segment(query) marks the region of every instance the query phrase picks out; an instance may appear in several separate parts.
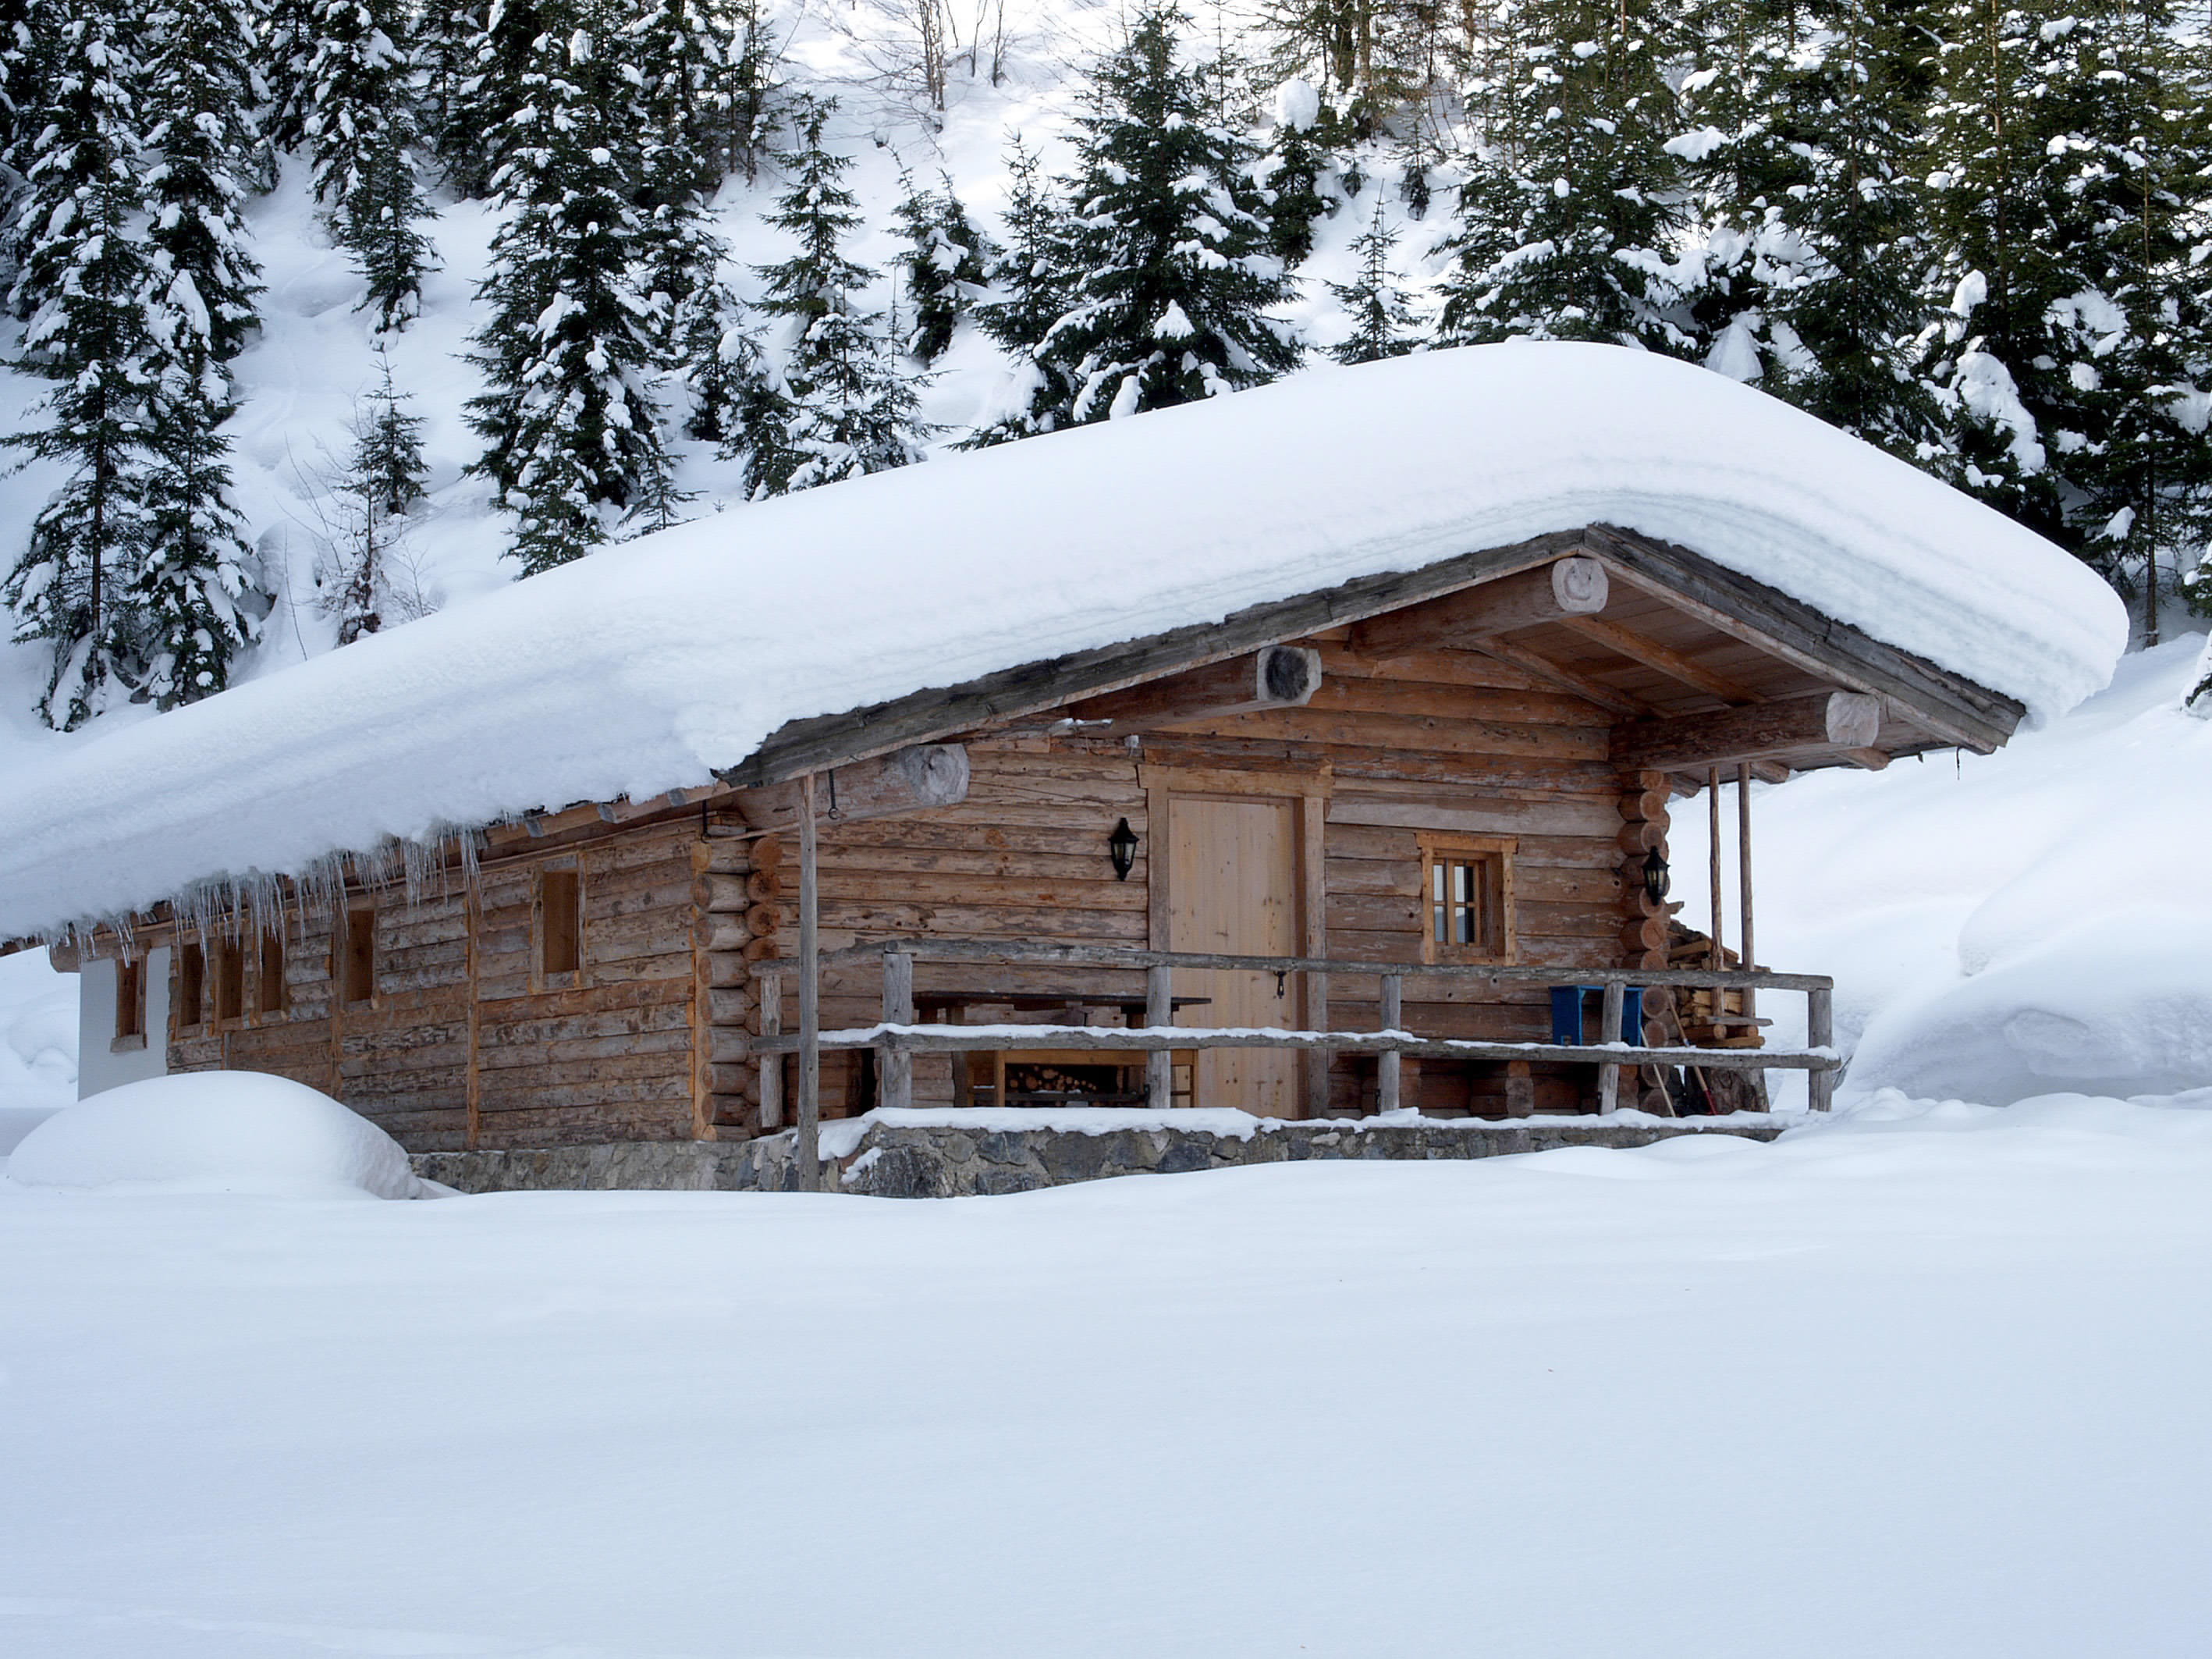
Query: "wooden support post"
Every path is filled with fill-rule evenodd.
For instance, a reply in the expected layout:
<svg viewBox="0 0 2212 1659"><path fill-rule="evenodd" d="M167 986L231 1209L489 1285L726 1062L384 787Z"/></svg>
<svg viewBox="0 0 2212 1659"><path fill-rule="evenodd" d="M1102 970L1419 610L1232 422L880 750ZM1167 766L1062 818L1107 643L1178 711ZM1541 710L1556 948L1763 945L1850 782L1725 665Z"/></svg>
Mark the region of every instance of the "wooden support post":
<svg viewBox="0 0 2212 1659"><path fill-rule="evenodd" d="M1622 1041L1626 988L1620 981L1608 981L1604 987L1599 1042L1609 1044ZM1599 1066L1599 1109L1601 1115L1612 1115L1617 1111L1620 1066L1611 1061ZM1639 1032L1637 1041L1640 1046L1642 1036Z"/></svg>
<svg viewBox="0 0 2212 1659"><path fill-rule="evenodd" d="M1818 987L1808 992L1808 1048L1830 1048L1833 1045L1832 990ZM1808 1072L1810 1109L1826 1112L1832 1107L1836 1071L1820 1067Z"/></svg>
<svg viewBox="0 0 2212 1659"><path fill-rule="evenodd" d="M1707 788L1709 805L1709 887L1711 915L1710 966L1717 970L1723 965L1723 899L1722 884L1721 811L1718 795L1719 775L1717 768L1707 769ZM1717 1013L1720 993L1715 992L1716 1011Z"/></svg>
<svg viewBox="0 0 2212 1659"><path fill-rule="evenodd" d="M903 952L887 952L883 959L882 1020L890 1024L912 1024L915 1021L914 957ZM912 1053L905 1048L886 1045L878 1050L878 1104L884 1108L905 1109L912 1105Z"/></svg>
<svg viewBox="0 0 2212 1659"><path fill-rule="evenodd" d="M763 1054L758 1060L760 1124L763 1131L779 1128L783 1123L784 1056L779 1053ZM757 981L759 1034L764 1037L781 1036L782 1030L781 1011L783 976L781 972L761 973Z"/></svg>
<svg viewBox="0 0 2212 1659"><path fill-rule="evenodd" d="M799 926L799 1080L794 1152L799 1190L809 1192L820 1190L818 1143L820 1060L819 1028L818 860L815 775L810 773L800 778L799 828L800 854Z"/></svg>
<svg viewBox="0 0 2212 1659"><path fill-rule="evenodd" d="M1755 968L1753 916L1751 818L1749 799L1750 767L1741 763L1737 769L1740 898L1740 964L1747 972ZM1755 1016L1755 990L1747 986L1741 993L1742 1013L1747 1017Z"/></svg>
<svg viewBox="0 0 2212 1659"><path fill-rule="evenodd" d="M1144 1018L1146 1025L1155 1029L1173 1024L1172 969L1158 965L1146 969L1146 1000ZM1146 1105L1154 1109L1167 1109L1172 1103L1172 1055L1166 1050L1153 1050L1146 1055Z"/></svg>
<svg viewBox="0 0 2212 1659"><path fill-rule="evenodd" d="M1380 1054L1377 1059L1377 1112L1389 1113L1400 1109L1402 1057L1394 1051ZM1402 975L1384 974L1380 979L1381 993L1380 1027L1386 1031L1399 1029L1402 1016Z"/></svg>

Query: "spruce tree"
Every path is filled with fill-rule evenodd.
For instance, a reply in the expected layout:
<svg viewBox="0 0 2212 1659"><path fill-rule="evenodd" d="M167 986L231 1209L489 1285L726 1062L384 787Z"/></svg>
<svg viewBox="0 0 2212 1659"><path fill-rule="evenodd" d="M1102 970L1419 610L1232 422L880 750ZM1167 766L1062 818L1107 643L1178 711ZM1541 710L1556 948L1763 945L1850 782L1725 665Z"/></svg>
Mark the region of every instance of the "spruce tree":
<svg viewBox="0 0 2212 1659"><path fill-rule="evenodd" d="M333 236L352 254L368 289L362 307L375 311L380 329L401 328L420 308L422 281L434 264L434 252L421 226L430 212L416 169L421 138L414 64L405 33L406 15L396 0L316 0L317 47L305 89L302 125L316 198L324 206Z"/></svg>
<svg viewBox="0 0 2212 1659"><path fill-rule="evenodd" d="M878 314L863 309L863 297L878 275L851 259L844 245L860 223L854 197L842 181L851 161L828 149L823 133L836 101L802 96L793 105L794 147L775 157L789 182L766 222L797 240L792 258L757 270L766 291L758 309L781 325L770 344L775 381L750 410L740 439L748 453L748 481L755 494L775 495L921 460L929 429L919 420L916 384L901 372Z"/></svg>
<svg viewBox="0 0 2212 1659"><path fill-rule="evenodd" d="M1182 49L1188 20L1174 4L1153 3L1136 15L1125 43L1097 68L1095 105L1079 120L1079 172L1070 185L1070 303L1036 351L1050 372L1036 391L1039 399L1073 389L1064 408L1034 403L1023 416L1036 429L1064 421L1085 422L1188 402L1264 383L1297 366L1303 351L1291 325L1266 313L1291 298L1293 285L1268 246L1262 203L1251 179L1252 151L1235 132L1217 124L1205 104L1203 81Z"/></svg>
<svg viewBox="0 0 2212 1659"><path fill-rule="evenodd" d="M1324 112L1318 95L1308 82L1294 78L1278 90L1274 118L1273 143L1266 163L1269 199L1267 215L1271 250L1291 268L1303 263L1312 252L1316 222L1334 210L1334 203L1322 187L1331 161L1320 137Z"/></svg>
<svg viewBox="0 0 2212 1659"><path fill-rule="evenodd" d="M1012 183L1005 222L1007 243L986 269L989 297L974 307L976 323L1012 360L1012 365L977 428L962 441L961 447L982 447L1049 430L1072 400L1072 389L1054 368L1038 358L1037 350L1067 306L1074 276L1065 215L1042 170L1040 159L1013 134L1006 163Z"/></svg>
<svg viewBox="0 0 2212 1659"><path fill-rule="evenodd" d="M1330 283L1332 293L1352 319L1352 331L1331 351L1336 362L1350 365L1395 357L1420 349L1419 320L1391 267L1391 258L1399 234L1386 221L1384 199L1379 191L1370 225L1350 245L1358 271L1352 283Z"/></svg>
<svg viewBox="0 0 2212 1659"><path fill-rule="evenodd" d="M895 212L908 245L898 258L912 318L904 339L908 350L925 364L933 362L948 349L959 320L985 289L988 261L996 252L969 219L947 176L936 191L921 189L902 172L902 198Z"/></svg>
<svg viewBox="0 0 2212 1659"><path fill-rule="evenodd" d="M1507 141L1479 145L1459 195L1455 226L1441 246L1455 261L1443 289L1441 334L1449 344L1520 337L1613 342L1672 351L1687 348L1674 264L1684 222L1680 163L1665 148L1674 122L1672 92L1664 76L1665 17L1652 0L1528 0L1516 37L1511 78L1498 90L1496 125Z"/></svg>
<svg viewBox="0 0 2212 1659"><path fill-rule="evenodd" d="M1692 116L1708 123L1685 150L1710 216L1704 279L1691 293L1709 363L1746 378L1763 356L1765 389L1906 459L1931 459L1941 448L1936 404L1916 373L1929 314L1924 277L1934 254L1920 224L1917 152L1924 97L1914 8L1888 0L1811 0L1765 18L1750 0L1723 5L1706 71L1685 86Z"/></svg>
<svg viewBox="0 0 2212 1659"><path fill-rule="evenodd" d="M2201 38L2184 31L2164 0L2127 0L2083 9L2066 33L2076 53L2075 118L2048 143L2063 143L2074 170L2066 197L2079 237L2074 264L2084 285L2052 302L2048 316L2051 343L2063 372L2056 380L2058 404L2040 413L2069 494L2069 521L2082 556L2136 595L2144 638L2160 637L2162 593L2202 549L2212 520L2212 453L2202 415L2212 385L2212 294L2203 266L2207 160L2212 160L2211 82Z"/></svg>
<svg viewBox="0 0 2212 1659"><path fill-rule="evenodd" d="M421 499L428 470L422 452L422 422L395 386L387 352L379 346L379 379L356 410L353 448L335 484L336 517L329 526L328 558L318 574L323 607L337 623L337 643L343 646L411 615L416 607L400 581L408 514Z"/></svg>
<svg viewBox="0 0 2212 1659"><path fill-rule="evenodd" d="M612 525L650 490L667 465L653 396L657 359L648 303L635 290L645 242L641 216L634 202L637 138L600 48L613 38L606 29L580 25L569 33L542 35L504 137L509 157L492 181L508 215L492 243L492 267L477 295L489 312L472 356L490 388L469 404L470 422L487 444L475 470L494 480L519 526L512 552L529 574L579 557L605 539ZM578 8L585 24L605 24L611 9L595 3Z"/></svg>
<svg viewBox="0 0 2212 1659"><path fill-rule="evenodd" d="M16 616L15 639L44 641L52 654L41 715L54 726L74 727L133 690L144 662L144 623L132 590L154 537L148 501L155 466L153 402L161 365L147 317L153 276L143 231L146 191L137 158L137 64L97 0L60 0L54 16L47 123L28 146L24 249L12 299L29 310L22 366L52 383L34 427L9 435L7 445L65 469L64 483L33 519L27 545L0 591Z"/></svg>
<svg viewBox="0 0 2212 1659"><path fill-rule="evenodd" d="M142 690L164 707L214 694L228 685L230 664L267 610L258 562L244 537L244 520L231 500L230 444L220 431L237 404L228 367L258 325L258 268L249 252L241 210L258 134L239 118L234 100L252 46L251 14L237 0L183 0L154 15L159 49L148 78L151 275L149 310L161 354L151 434L157 459L146 495L153 540L133 584L149 636Z"/></svg>

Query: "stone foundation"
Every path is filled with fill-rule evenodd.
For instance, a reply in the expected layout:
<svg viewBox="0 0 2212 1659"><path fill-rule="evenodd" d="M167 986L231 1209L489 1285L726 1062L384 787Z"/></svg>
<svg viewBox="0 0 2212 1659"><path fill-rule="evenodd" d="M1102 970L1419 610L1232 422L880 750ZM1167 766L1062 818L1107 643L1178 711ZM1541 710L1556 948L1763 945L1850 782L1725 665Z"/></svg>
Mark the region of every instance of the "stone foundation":
<svg viewBox="0 0 2212 1659"><path fill-rule="evenodd" d="M824 1125L824 1140L841 1155L823 1158L823 1189L876 1197L928 1198L1005 1194L1122 1175L1184 1173L1211 1169L1322 1159L1412 1160L1465 1159L1528 1152L1577 1145L1631 1149L1684 1134L1725 1134L1761 1141L1773 1140L1789 1122L1759 1115L1668 1121L1637 1116L1631 1121L1581 1119L1265 1121L1243 1134L1161 1123L1090 1131L1066 1127L862 1121ZM769 1191L794 1189L793 1135L788 1132L743 1142L633 1142L538 1149L416 1153L411 1161L417 1175L468 1194L507 1190L608 1189Z"/></svg>

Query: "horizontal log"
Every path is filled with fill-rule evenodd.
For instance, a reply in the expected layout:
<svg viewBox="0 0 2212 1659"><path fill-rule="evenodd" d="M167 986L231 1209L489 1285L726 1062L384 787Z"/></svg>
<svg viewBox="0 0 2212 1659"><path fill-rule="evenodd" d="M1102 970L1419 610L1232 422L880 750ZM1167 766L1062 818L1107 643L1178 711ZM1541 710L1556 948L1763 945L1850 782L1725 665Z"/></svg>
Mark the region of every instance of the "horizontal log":
<svg viewBox="0 0 2212 1659"><path fill-rule="evenodd" d="M1844 750L1870 745L1880 728L1880 700L1863 694L1838 691L1692 716L1625 723L1614 728L1612 756L1624 763L1672 769L1712 765L1808 750Z"/></svg>
<svg viewBox="0 0 2212 1659"><path fill-rule="evenodd" d="M1635 858L1641 858L1655 849L1664 849L1670 825L1663 820L1644 819L1626 823L1616 838L1616 843L1623 853Z"/></svg>
<svg viewBox="0 0 2212 1659"><path fill-rule="evenodd" d="M1163 951L1100 944L1073 945L1011 939L1003 940L904 937L823 950L824 966L866 962L891 949L915 957L917 963L1053 964L1105 969L1177 968L1267 972L1338 974L1389 973L1443 981L1547 983L1559 981L1563 964L1425 964L1413 957L1382 953L1321 958ZM1595 964L1572 968L1582 982L1812 990L1834 988L1830 977L1759 969L1666 969L1649 972ZM771 971L787 975L797 972L797 963L783 959L767 965ZM1393 946L1410 951L1418 948L1419 940L1391 939Z"/></svg>
<svg viewBox="0 0 2212 1659"><path fill-rule="evenodd" d="M690 886L690 902L698 911L708 914L738 914L749 909L757 899L749 890L749 877L703 872L693 878Z"/></svg>
<svg viewBox="0 0 2212 1659"><path fill-rule="evenodd" d="M743 1030L715 1027L707 1034L704 1047L708 1066L745 1062L752 1057L750 1036ZM711 1093L711 1073L709 1082Z"/></svg>
<svg viewBox="0 0 2212 1659"><path fill-rule="evenodd" d="M1310 701L1322 681L1320 653L1310 649L1277 645L1266 647L1257 652L1071 703L1065 711L1068 719L1080 723L1089 735L1115 737L1176 725L1229 718L1256 711L1299 707Z"/></svg>
<svg viewBox="0 0 2212 1659"><path fill-rule="evenodd" d="M733 1025L742 1024L752 1012L755 1000L749 990L740 988L721 989L710 988L702 994L708 1021L714 1025Z"/></svg>
<svg viewBox="0 0 2212 1659"><path fill-rule="evenodd" d="M817 814L828 820L860 819L952 805L967 798L971 766L967 749L957 743L915 745L883 757L825 769L817 777ZM738 791L725 799L725 806L748 827L759 830L795 829L799 820L799 788L796 782Z"/></svg>
<svg viewBox="0 0 2212 1659"><path fill-rule="evenodd" d="M1134 1052L1201 1048L1246 1048L1326 1050L1338 1054L1396 1054L1443 1060L1666 1066L1689 1065L1717 1069L1831 1071L1843 1064L1834 1050L1765 1050L1499 1042L1476 1039L1425 1038L1381 1032L1185 1029L1174 1027L1144 1030L1083 1026L966 1027L956 1025L880 1025L824 1030L818 1040L824 1049L895 1048L912 1053L1009 1052L1070 1049ZM787 1035L755 1039L760 1054L797 1052L799 1038Z"/></svg>
<svg viewBox="0 0 2212 1659"><path fill-rule="evenodd" d="M1610 593L1606 568L1593 558L1570 556L1544 566L1461 590L1445 597L1363 622L1353 628L1349 643L1356 653L1386 657L1395 651L1434 648L1462 641L1475 641L1569 617L1595 615L1605 609Z"/></svg>

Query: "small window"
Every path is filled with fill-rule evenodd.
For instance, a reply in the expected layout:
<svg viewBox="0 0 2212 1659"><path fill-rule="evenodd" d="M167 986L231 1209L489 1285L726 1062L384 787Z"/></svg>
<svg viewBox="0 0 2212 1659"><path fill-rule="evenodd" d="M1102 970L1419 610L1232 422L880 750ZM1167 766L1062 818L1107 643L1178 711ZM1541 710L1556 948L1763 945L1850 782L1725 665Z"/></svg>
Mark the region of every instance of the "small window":
<svg viewBox="0 0 2212 1659"><path fill-rule="evenodd" d="M258 1013L269 1015L283 1013L288 1005L283 941L280 931L264 931L259 937L256 973L256 1007Z"/></svg>
<svg viewBox="0 0 2212 1659"><path fill-rule="evenodd" d="M143 1044L145 1036L145 965L142 961L119 960L116 963L114 1036L118 1042L134 1038Z"/></svg>
<svg viewBox="0 0 2212 1659"><path fill-rule="evenodd" d="M1510 860L1516 843L1510 838L1437 836L1421 837L1425 961L1512 961L1515 947Z"/></svg>
<svg viewBox="0 0 2212 1659"><path fill-rule="evenodd" d="M580 970L581 949L580 872L571 869L547 869L540 872L539 912L541 975L549 977L574 975Z"/></svg>
<svg viewBox="0 0 2212 1659"><path fill-rule="evenodd" d="M344 1003L357 1004L373 1001L375 991L375 912L372 903L356 902L347 908L340 946L340 995Z"/></svg>
<svg viewBox="0 0 2212 1659"><path fill-rule="evenodd" d="M215 980L214 1013L217 1023L241 1020L245 1008L244 988L245 946L242 941L234 938L219 940L215 946Z"/></svg>
<svg viewBox="0 0 2212 1659"><path fill-rule="evenodd" d="M203 1024L204 994L204 956L203 945L198 939L183 943L178 947L174 1019L179 1030L197 1027Z"/></svg>

